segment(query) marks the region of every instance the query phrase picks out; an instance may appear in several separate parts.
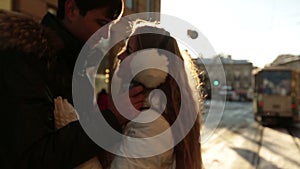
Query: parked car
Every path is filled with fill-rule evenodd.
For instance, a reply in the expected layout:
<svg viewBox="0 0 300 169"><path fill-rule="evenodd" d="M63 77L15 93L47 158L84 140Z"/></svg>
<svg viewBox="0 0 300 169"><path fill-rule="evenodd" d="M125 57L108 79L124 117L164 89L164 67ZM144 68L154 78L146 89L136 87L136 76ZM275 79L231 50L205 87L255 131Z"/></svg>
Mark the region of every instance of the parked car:
<svg viewBox="0 0 300 169"><path fill-rule="evenodd" d="M253 99L254 93L253 88L249 88L247 91L247 99L248 101L252 101Z"/></svg>
<svg viewBox="0 0 300 169"><path fill-rule="evenodd" d="M237 100L239 99L237 94L235 92L232 86L223 85L225 86L221 86L219 91L219 95L221 96L225 96L226 98L226 100L233 101Z"/></svg>

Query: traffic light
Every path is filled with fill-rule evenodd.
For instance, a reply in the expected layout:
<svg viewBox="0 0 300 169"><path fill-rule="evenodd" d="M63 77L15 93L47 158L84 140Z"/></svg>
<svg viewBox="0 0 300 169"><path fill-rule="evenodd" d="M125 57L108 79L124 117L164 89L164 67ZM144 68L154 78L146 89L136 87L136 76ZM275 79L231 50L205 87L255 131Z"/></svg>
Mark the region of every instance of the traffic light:
<svg viewBox="0 0 300 169"><path fill-rule="evenodd" d="M213 83L214 86L218 86L219 85L219 81L218 80L214 80Z"/></svg>

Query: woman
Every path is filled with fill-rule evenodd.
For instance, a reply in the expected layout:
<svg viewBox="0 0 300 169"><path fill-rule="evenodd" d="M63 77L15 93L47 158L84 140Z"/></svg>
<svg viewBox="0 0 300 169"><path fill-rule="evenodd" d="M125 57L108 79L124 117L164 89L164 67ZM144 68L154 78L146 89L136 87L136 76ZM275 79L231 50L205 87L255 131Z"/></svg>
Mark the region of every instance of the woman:
<svg viewBox="0 0 300 169"><path fill-rule="evenodd" d="M161 97L151 102L151 98L155 98L155 94L150 95L149 100L145 100L144 109L138 117L132 121L128 122L124 129L123 134L131 137L126 137L118 149L117 154L109 166L103 165L103 168L121 169L132 168L136 168L140 169L144 168L177 169L202 169L201 148L199 139L200 137L199 108L201 98L194 95L199 92L199 82L198 75L189 57L181 55L178 45L175 39L169 36L169 33L163 29L153 26L137 25L127 43L126 50L121 54L118 57L121 62L117 74L122 80L128 78L133 77L134 72L131 74L128 70L137 68L143 63L138 58L142 56L128 57L128 56L139 51L145 51L141 53L152 59L146 60L147 65L155 56L160 66L161 70L155 69L142 71L133 78L132 83L137 83L144 86L148 94L156 88L164 92L165 100ZM162 133L171 127L175 123L179 124L171 128L171 132L167 134L167 139L156 140L157 147L149 147L146 139L140 144L145 146L127 144L131 138L148 138L153 137ZM153 154L153 156L145 156L144 152L148 152L158 148L165 150L160 153ZM155 116L154 120L143 122L135 122L138 120L144 120ZM187 124L191 124L191 129L186 132ZM167 144L173 144L176 143L173 147L169 148ZM161 105L164 101L165 107ZM178 143L175 141L181 138ZM179 116L181 112L183 115Z"/></svg>
<svg viewBox="0 0 300 169"><path fill-rule="evenodd" d="M136 75L133 81L139 81L136 83L142 83L146 89L159 89L163 91L166 97L167 103L166 107L162 114L162 117L158 118L147 125L147 123L142 124L147 130L139 132L131 137L150 136L154 133L146 133L150 130L159 130L156 128L160 128L158 134L171 126L175 121L177 119L182 105L184 112L180 112L188 115L180 119L182 127L183 129L185 126L185 122L192 122L193 116L196 116L196 121L189 132L174 148L174 149L153 157L134 159L126 158L117 156L112 163L112 168L124 168L125 163L128 167L126 168L144 168L135 164L141 164L146 167L149 166L155 166L152 168L174 168L174 165L170 166L167 166L162 163L168 163L169 158L176 161L176 169L191 169L202 168L202 164L199 139L200 135L199 112L197 105L199 105L200 98L195 97L192 89L193 87L196 91L199 86L199 81L196 70L193 66L191 60L187 55L185 58L180 54L179 48L175 39L169 36L168 32L160 28L153 26L146 26L144 24L137 24L133 33L128 40L126 49L122 54L118 56L121 62L133 62L132 58L126 59L130 54L147 49L161 49L170 52L185 62L177 62L176 59L171 59L172 56L167 56L168 59L166 63L168 72L174 72L172 75L168 74L163 81L158 81L156 86L153 84L154 78L160 78L164 76L163 73L157 71L147 76L147 72L142 72ZM139 128L140 124L131 121L127 125L124 132L125 133L131 130L143 130ZM173 138L183 136L182 129L180 128L173 128L172 131ZM189 65L188 70L194 81L194 85L189 84L190 81L185 70L185 65ZM120 65L120 69L128 66L132 68L139 65L143 62L135 63L135 65L128 63L123 63L124 66ZM120 70L117 75L125 77L124 72L128 75L128 71L124 71ZM164 69L162 63L165 61L156 59L162 69ZM189 100L186 105L182 104L181 98ZM168 53L161 54L159 56L168 55ZM148 55L146 57L152 57L155 55ZM149 64L149 60L145 60L146 63ZM165 161L161 160L158 160L164 157ZM159 54L164 51L158 50ZM167 154L172 152L172 154Z"/></svg>

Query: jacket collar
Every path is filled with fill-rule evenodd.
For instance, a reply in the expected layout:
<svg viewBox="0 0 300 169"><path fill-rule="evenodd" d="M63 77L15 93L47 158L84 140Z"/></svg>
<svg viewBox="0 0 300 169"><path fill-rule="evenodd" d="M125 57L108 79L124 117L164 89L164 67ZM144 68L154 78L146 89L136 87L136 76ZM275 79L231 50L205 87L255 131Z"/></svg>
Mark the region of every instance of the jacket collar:
<svg viewBox="0 0 300 169"><path fill-rule="evenodd" d="M55 31L59 37L63 40L66 46L80 46L82 47L84 43L82 42L78 39L63 25L62 21L57 18L57 17L50 13L47 13L44 17L42 21L42 24L47 27Z"/></svg>
<svg viewBox="0 0 300 169"><path fill-rule="evenodd" d="M61 20L60 20L55 16L49 13L47 13L42 20L41 24L48 28L52 39L49 41L53 41L52 43L50 42L55 49L57 53L58 60L59 62L63 62L68 65L69 65L72 70L74 66L80 51L85 43L82 42L73 35L63 24Z"/></svg>

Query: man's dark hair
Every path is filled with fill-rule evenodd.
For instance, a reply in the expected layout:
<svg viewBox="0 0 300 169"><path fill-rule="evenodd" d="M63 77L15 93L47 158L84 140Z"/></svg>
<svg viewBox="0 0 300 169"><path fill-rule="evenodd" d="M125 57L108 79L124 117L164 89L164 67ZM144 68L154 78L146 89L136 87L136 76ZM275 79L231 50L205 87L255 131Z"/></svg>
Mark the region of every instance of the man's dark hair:
<svg viewBox="0 0 300 169"><path fill-rule="evenodd" d="M107 8L108 10L108 16L112 19L116 19L122 14L123 10L123 0L74 0L82 16L85 16L88 11L98 8ZM57 17L62 20L65 16L65 4L66 0L58 0L58 4Z"/></svg>

